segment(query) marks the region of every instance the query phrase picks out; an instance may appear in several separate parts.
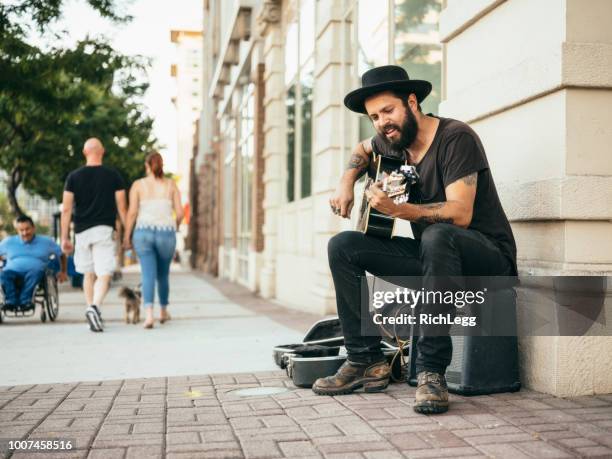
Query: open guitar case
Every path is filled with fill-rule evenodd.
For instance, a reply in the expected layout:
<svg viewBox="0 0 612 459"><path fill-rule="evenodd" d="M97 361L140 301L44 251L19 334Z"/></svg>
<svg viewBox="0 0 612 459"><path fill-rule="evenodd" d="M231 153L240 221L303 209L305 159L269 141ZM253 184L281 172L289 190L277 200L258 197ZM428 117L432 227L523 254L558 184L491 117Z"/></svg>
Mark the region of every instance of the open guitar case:
<svg viewBox="0 0 612 459"><path fill-rule="evenodd" d="M273 348L273 357L275 362L281 369L285 369L288 375L296 386L308 388L319 378L333 375L347 359L344 347L344 340L338 316L317 321L306 333L302 343L281 345ZM397 381L406 381L406 368L399 354L399 348L389 340L382 340L382 350L392 368L392 380ZM405 357L409 352L409 345L402 350Z"/></svg>

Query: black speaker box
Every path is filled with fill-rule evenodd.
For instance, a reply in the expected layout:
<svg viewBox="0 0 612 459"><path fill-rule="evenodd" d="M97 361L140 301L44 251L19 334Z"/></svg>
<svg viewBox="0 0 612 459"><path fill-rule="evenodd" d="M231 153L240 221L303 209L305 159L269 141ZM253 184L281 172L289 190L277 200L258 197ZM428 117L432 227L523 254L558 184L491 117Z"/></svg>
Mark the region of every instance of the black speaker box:
<svg viewBox="0 0 612 459"><path fill-rule="evenodd" d="M520 390L518 363L518 346L516 333L512 336L462 336L454 333L451 327L451 336L453 347L453 353L452 360L446 371L446 378L450 392L462 395L483 395L504 392L512 392ZM490 324L484 331L490 335L495 323L499 323L505 334L509 330L517 331L515 327L508 327L508 320L516 322L516 293L513 288L508 288L489 292L478 313L481 323ZM417 353L416 344L418 336L413 336L411 341L410 368L408 382L415 387L417 383L415 363Z"/></svg>

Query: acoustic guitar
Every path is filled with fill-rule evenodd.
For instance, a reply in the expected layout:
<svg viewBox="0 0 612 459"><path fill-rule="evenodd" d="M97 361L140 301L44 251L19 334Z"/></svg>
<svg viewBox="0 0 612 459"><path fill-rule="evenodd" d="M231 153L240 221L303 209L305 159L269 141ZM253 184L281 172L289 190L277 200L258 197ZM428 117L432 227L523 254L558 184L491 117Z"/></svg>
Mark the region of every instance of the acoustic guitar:
<svg viewBox="0 0 612 459"><path fill-rule="evenodd" d="M375 172L374 176L367 178L357 224L357 230L369 235L388 239L394 236L395 218L384 214L373 208L367 201L366 192L373 183L382 182L382 188L396 204L408 203L410 188L418 179L418 174L414 166L406 165L404 161L373 153L372 161L374 166Z"/></svg>

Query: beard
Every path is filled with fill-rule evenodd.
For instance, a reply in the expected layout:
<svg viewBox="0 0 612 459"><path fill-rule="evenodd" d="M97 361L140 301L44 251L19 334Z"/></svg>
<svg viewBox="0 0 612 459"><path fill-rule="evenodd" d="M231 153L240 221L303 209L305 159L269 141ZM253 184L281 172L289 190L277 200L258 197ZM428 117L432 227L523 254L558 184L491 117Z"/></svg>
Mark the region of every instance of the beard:
<svg viewBox="0 0 612 459"><path fill-rule="evenodd" d="M401 151L406 149L415 141L418 131L418 124L414 115L410 109L406 106L404 120L401 126L392 123L388 124L378 131L386 144L390 146L394 150ZM389 139L385 133L385 129L389 128L393 128L398 131L400 135L399 139L393 141Z"/></svg>

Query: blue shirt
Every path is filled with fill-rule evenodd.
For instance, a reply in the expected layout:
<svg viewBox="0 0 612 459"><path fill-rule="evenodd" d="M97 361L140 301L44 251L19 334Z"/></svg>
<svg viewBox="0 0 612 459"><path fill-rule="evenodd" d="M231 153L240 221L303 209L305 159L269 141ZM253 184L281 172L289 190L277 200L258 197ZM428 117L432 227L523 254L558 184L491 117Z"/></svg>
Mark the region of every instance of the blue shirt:
<svg viewBox="0 0 612 459"><path fill-rule="evenodd" d="M50 255L54 254L59 258L61 255L61 250L54 240L48 237L35 235L32 240L26 243L17 234L6 238L0 242L0 255L7 257L7 262L3 269L10 270L21 273L25 273L36 270L41 271L47 267Z"/></svg>

